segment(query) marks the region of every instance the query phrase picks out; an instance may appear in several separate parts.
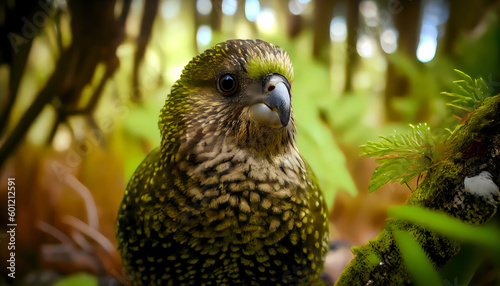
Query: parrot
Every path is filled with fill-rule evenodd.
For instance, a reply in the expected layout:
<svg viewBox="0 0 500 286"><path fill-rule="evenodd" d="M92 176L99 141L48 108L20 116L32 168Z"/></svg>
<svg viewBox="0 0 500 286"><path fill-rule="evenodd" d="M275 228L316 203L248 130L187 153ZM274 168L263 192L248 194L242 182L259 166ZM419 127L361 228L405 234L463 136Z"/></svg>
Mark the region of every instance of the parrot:
<svg viewBox="0 0 500 286"><path fill-rule="evenodd" d="M161 136L160 146L149 153L129 180L117 216L116 237L125 272L131 285L323 285L321 277L325 256L329 248L329 231L325 198L311 169L301 156L296 144L296 130L293 117L291 85L294 79L293 67L288 53L279 47L261 40L241 40L233 39L215 45L192 59L184 68L178 80L174 83L161 111L158 124Z"/></svg>

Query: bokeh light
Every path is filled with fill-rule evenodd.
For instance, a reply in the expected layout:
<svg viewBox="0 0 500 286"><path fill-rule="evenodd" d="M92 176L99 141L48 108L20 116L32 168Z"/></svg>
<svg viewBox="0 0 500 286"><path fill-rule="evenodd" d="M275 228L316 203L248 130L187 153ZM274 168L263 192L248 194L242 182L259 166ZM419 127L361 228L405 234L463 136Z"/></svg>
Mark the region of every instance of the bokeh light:
<svg viewBox="0 0 500 286"><path fill-rule="evenodd" d="M237 0L223 0L222 5L222 12L226 15L231 16L235 14L237 10L238 6Z"/></svg>
<svg viewBox="0 0 500 286"><path fill-rule="evenodd" d="M248 20L252 22L255 22L257 19L260 13L260 2L257 0L247 0L245 3L245 15Z"/></svg>
<svg viewBox="0 0 500 286"><path fill-rule="evenodd" d="M339 17L341 16L337 17L334 17L331 22L330 25L330 36L332 41L337 42L344 42L347 36L347 30L345 17Z"/></svg>
<svg viewBox="0 0 500 286"><path fill-rule="evenodd" d="M212 4L210 0L197 0L196 4L197 12L203 15L208 15L211 13L212 9Z"/></svg>
<svg viewBox="0 0 500 286"><path fill-rule="evenodd" d="M421 41L418 47L417 52L417 56L418 60L424 63L431 61L434 57L436 52L437 44L436 40L434 39L429 38L424 41Z"/></svg>
<svg viewBox="0 0 500 286"><path fill-rule="evenodd" d="M364 1L360 3L359 7L360 13L364 16L366 23L369 27L375 27L379 24L379 20L378 9L376 2L369 0L371 1Z"/></svg>
<svg viewBox="0 0 500 286"><path fill-rule="evenodd" d="M447 20L449 15L449 9L444 0L435 0L437 1L427 2L424 8L422 19L421 33L417 53L418 60L425 63L430 61L435 57L438 40L444 32L439 30L444 28L444 24Z"/></svg>
<svg viewBox="0 0 500 286"><path fill-rule="evenodd" d="M179 0L166 0L161 6L161 14L163 18L167 19L176 17L179 13L180 9L180 4Z"/></svg>
<svg viewBox="0 0 500 286"><path fill-rule="evenodd" d="M267 8L262 10L262 11L257 18L257 24L258 28L264 32L270 32L274 30L275 24L275 18L274 11L271 9Z"/></svg>
<svg viewBox="0 0 500 286"><path fill-rule="evenodd" d="M291 13L295 15L299 15L305 10L306 6L306 4L299 0L290 0L288 4L288 7Z"/></svg>
<svg viewBox="0 0 500 286"><path fill-rule="evenodd" d="M359 55L364 58L369 58L373 56L375 51L375 48L376 44L374 39L373 38L366 35L361 35L363 36L360 36L357 42L356 49Z"/></svg>
<svg viewBox="0 0 500 286"><path fill-rule="evenodd" d="M389 54L394 53L397 49L397 44L398 34L396 30L392 28L388 28L390 29L385 29L382 33L380 37L380 41L382 49L385 53Z"/></svg>
<svg viewBox="0 0 500 286"><path fill-rule="evenodd" d="M212 30L209 26L205 25L203 25L198 28L198 29L196 37L198 46L199 48L203 48L207 46L210 42L212 38Z"/></svg>

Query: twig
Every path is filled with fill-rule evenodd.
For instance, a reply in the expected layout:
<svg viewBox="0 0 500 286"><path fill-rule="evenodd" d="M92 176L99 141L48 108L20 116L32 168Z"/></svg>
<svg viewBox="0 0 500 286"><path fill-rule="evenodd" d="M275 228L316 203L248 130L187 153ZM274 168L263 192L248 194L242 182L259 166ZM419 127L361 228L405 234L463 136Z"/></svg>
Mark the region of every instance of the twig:
<svg viewBox="0 0 500 286"><path fill-rule="evenodd" d="M86 208L87 217L88 221L88 225L95 230L99 229L99 223L97 211L96 207L95 202L91 193L85 186L72 175L70 173L66 173L64 178L65 182L79 194L83 200Z"/></svg>
<svg viewBox="0 0 500 286"><path fill-rule="evenodd" d="M115 249L112 243L103 235L96 229L93 228L77 218L69 215L65 215L62 219L62 222L71 226L82 233L86 235L90 238L96 242L108 253L114 253Z"/></svg>
<svg viewBox="0 0 500 286"><path fill-rule="evenodd" d="M73 243L71 239L66 235L58 229L51 225L43 221L39 221L38 223L37 221L36 227L42 231L52 236L58 240L64 245L73 246Z"/></svg>

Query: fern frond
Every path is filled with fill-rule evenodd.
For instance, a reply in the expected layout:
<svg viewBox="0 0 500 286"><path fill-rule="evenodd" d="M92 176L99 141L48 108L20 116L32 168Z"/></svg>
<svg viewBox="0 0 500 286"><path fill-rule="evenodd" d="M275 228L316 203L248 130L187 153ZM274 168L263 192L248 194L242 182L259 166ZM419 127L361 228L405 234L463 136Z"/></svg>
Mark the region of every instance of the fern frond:
<svg viewBox="0 0 500 286"><path fill-rule="evenodd" d="M432 164L437 161L437 157L434 138L428 125L424 123L416 126L410 125L412 129L411 134L396 134L389 137L380 136L381 142L367 142L367 144L361 147L364 156L377 157L376 162L382 165L377 167L372 177L369 187L369 191L372 192L384 185L390 182L399 182L402 184L406 184L417 175L425 174Z"/></svg>
<svg viewBox="0 0 500 286"><path fill-rule="evenodd" d="M454 70L458 75L462 77L464 81L471 83L473 82L473 80L470 76L463 72L457 69L454 69Z"/></svg>
<svg viewBox="0 0 500 286"><path fill-rule="evenodd" d="M367 144L361 147L363 155L372 157L376 157L376 162L380 164L373 173L369 187L369 191L372 192L384 185L391 182L399 182L402 184L406 184L416 176L424 176L432 166L438 162L440 156L436 146L445 137L436 137L432 135L429 127L425 124L420 124L416 126L410 125L412 129L411 134L397 134L386 137L380 136L380 142L367 142ZM458 109L458 114L453 115L463 122L480 106L486 98L492 96L492 93L485 81L482 78L474 79L465 73L459 70L454 70L462 79L453 82L459 90L459 93L442 92L441 94L448 96L453 99L446 105ZM447 128L446 130L451 134L458 130L462 125L457 125L453 129Z"/></svg>
<svg viewBox="0 0 500 286"><path fill-rule="evenodd" d="M455 69L455 72L463 79L454 81L453 82L457 87L460 91L460 94L456 93L443 92L440 94L451 97L454 99L446 105L461 110L455 116L463 121L467 118L469 114L475 111L483 102L485 98L492 96L492 92L482 78L473 79L465 73L459 70Z"/></svg>

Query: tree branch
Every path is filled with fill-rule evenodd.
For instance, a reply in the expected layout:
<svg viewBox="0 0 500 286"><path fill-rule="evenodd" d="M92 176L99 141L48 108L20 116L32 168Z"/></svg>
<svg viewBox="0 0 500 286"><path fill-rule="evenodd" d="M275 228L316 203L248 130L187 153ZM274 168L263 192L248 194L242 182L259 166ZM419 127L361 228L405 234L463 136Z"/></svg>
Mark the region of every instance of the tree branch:
<svg viewBox="0 0 500 286"><path fill-rule="evenodd" d="M485 99L483 105L476 110L459 129L455 131L445 143L444 155L440 161L432 167L422 184L417 188L409 199L408 205L421 207L456 218L470 225L477 226L489 220L496 212L500 199L499 187L500 183L500 116L500 95ZM408 231L421 246L436 269L441 268L457 254L462 246L461 242L450 236L433 231L419 224L403 219L391 219L377 238L360 247L353 249L356 255L344 271L335 285L408 285L413 284L413 278L409 273L401 254L395 234L400 231Z"/></svg>

